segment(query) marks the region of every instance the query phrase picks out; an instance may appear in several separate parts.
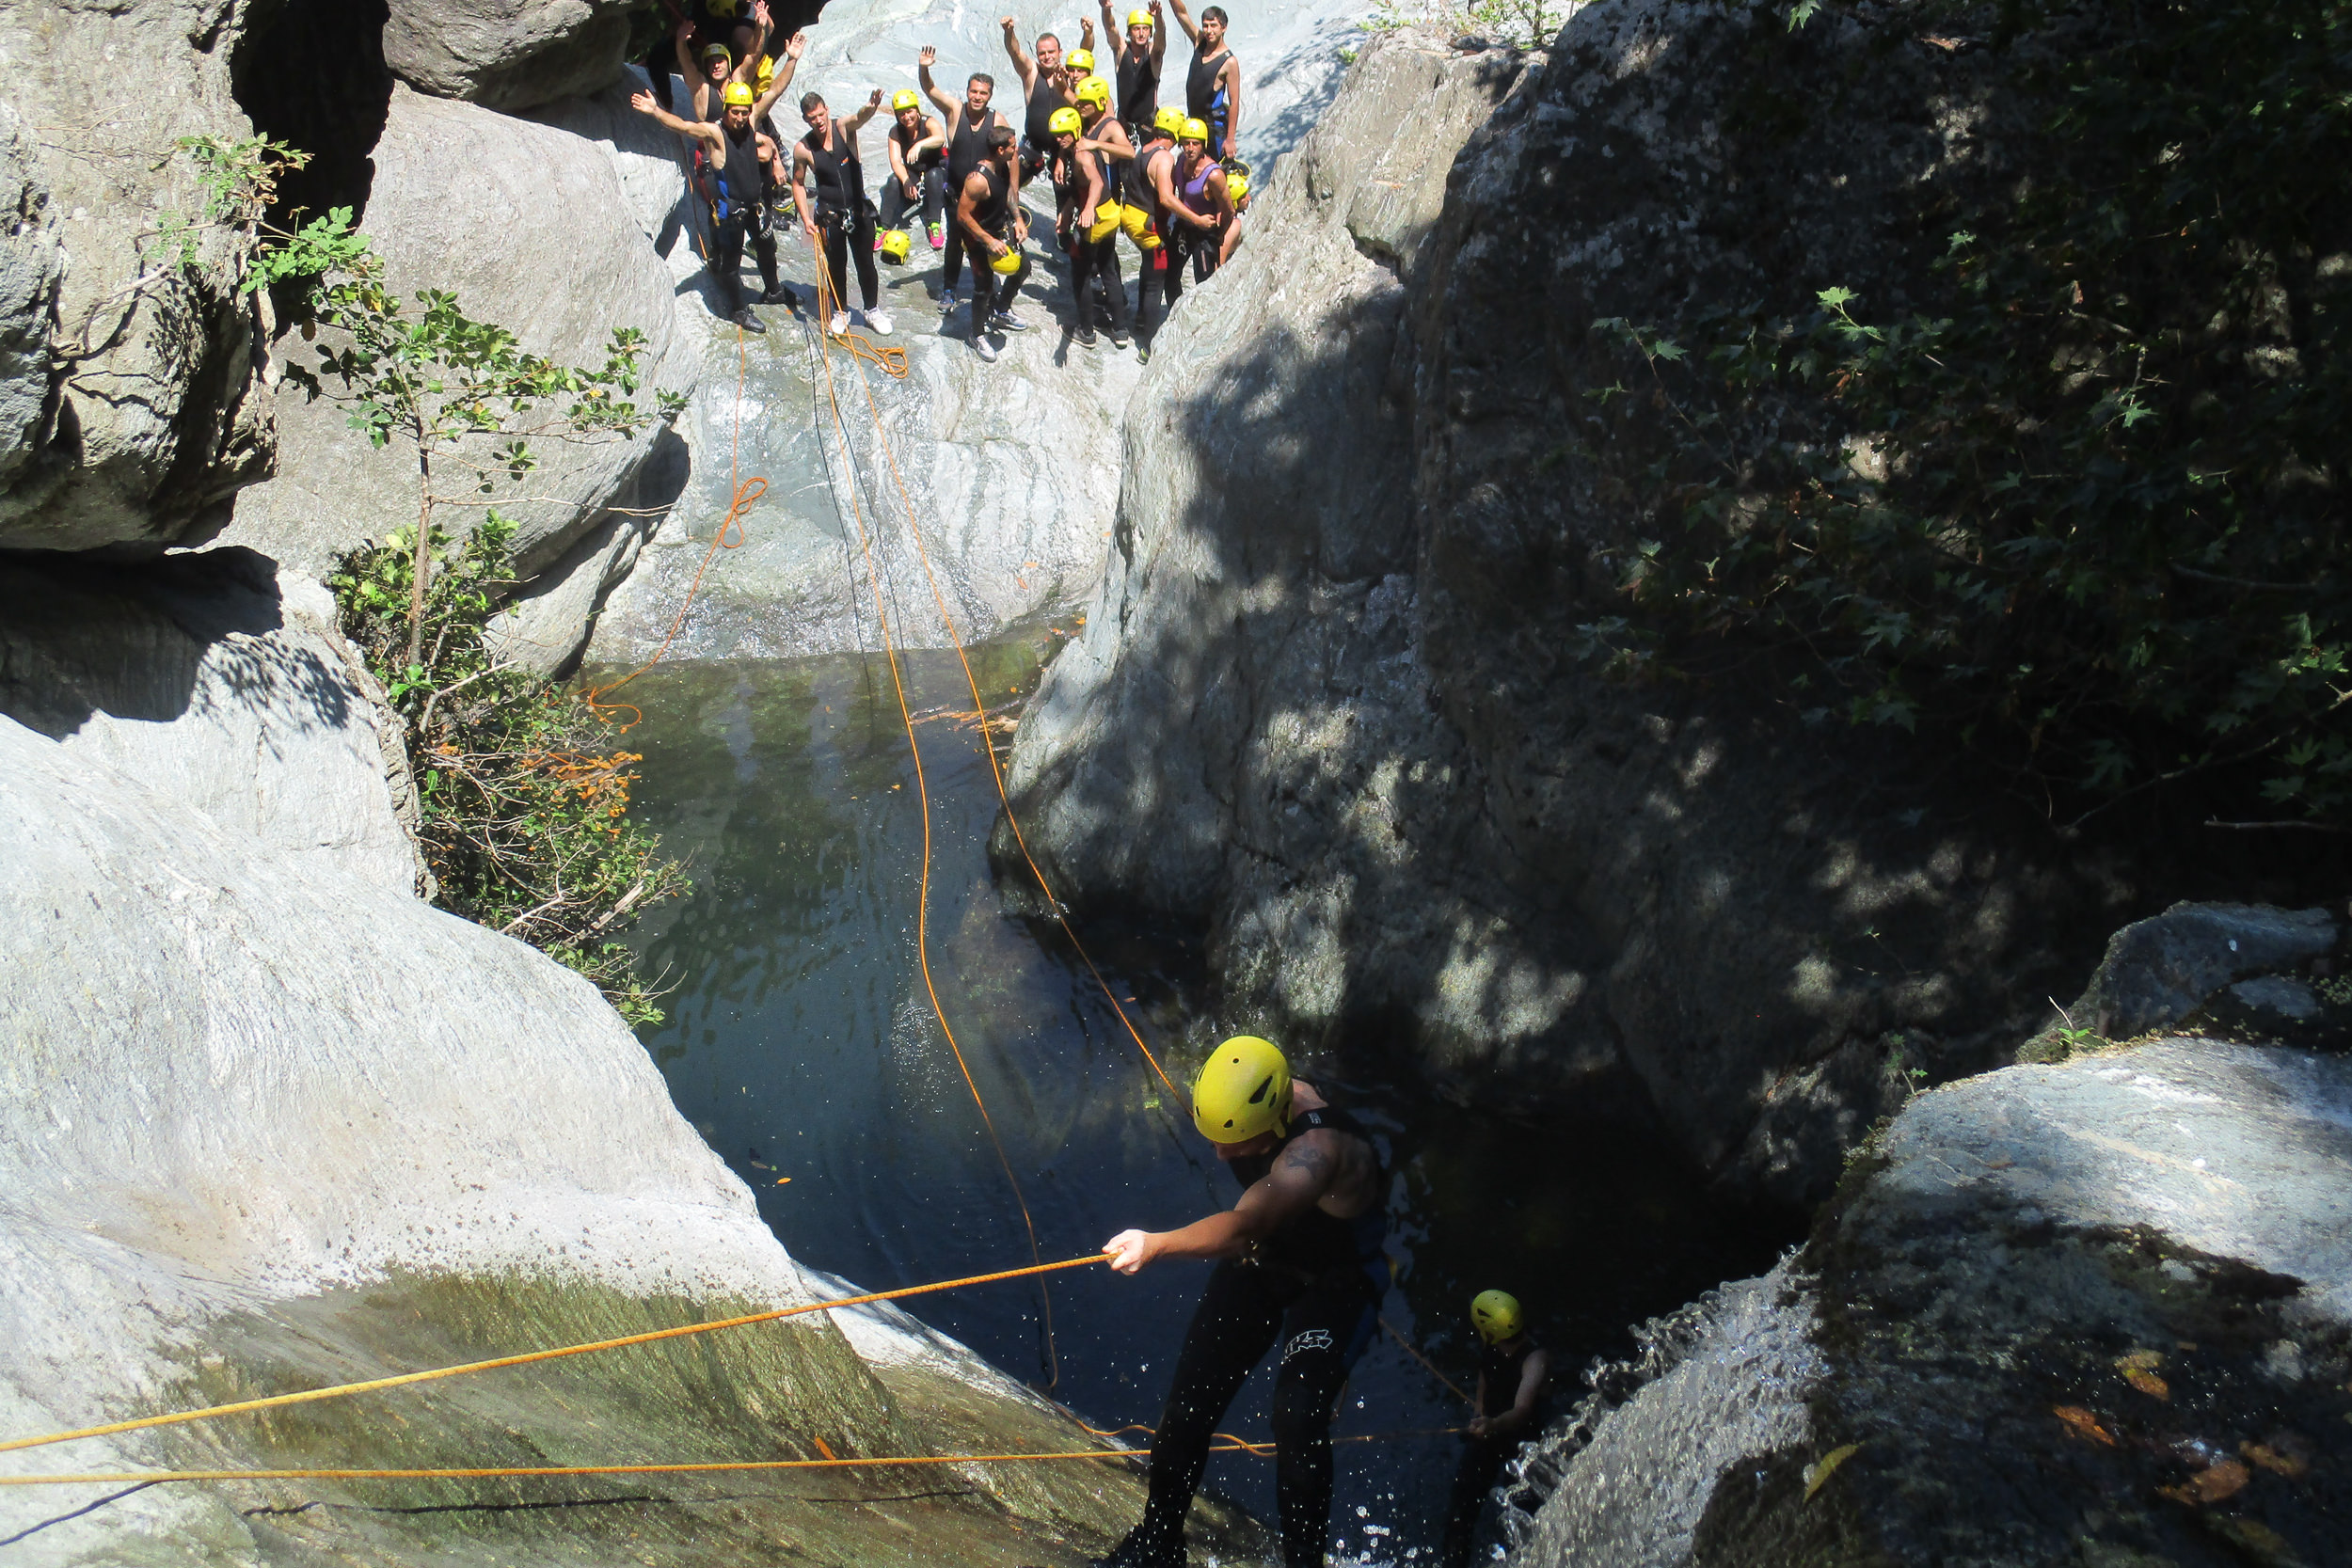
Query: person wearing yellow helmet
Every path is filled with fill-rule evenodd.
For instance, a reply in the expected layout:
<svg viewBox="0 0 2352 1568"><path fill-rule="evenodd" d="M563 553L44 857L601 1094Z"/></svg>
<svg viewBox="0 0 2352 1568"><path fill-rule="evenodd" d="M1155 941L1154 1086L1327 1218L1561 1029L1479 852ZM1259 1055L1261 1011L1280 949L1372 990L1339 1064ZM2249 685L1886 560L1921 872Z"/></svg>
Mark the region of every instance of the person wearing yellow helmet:
<svg viewBox="0 0 2352 1568"><path fill-rule="evenodd" d="M879 308L874 207L866 196L857 137L860 131L880 108L883 94L878 87L854 116L835 118L818 93L803 94L800 106L809 133L794 144L791 192L803 231L813 245L822 247L835 305L824 329L838 337L851 325L846 297L848 266L854 261L861 294L864 324L876 334L887 336L893 328L887 313Z"/></svg>
<svg viewBox="0 0 2352 1568"><path fill-rule="evenodd" d="M724 86L719 120L686 120L660 107L651 91L634 93L631 106L673 131L692 137L712 176L709 192L711 236L706 262L719 295L720 312L746 332L763 332L765 327L743 296L739 277L741 254L748 239L755 249L765 289L763 303L780 303L786 298L776 273L775 247L768 220L767 187L778 157L773 143L755 129L755 121L766 116L790 76L780 71L777 85L761 98L744 82L729 82Z"/></svg>
<svg viewBox="0 0 2352 1568"><path fill-rule="evenodd" d="M998 124L986 133L986 155L966 181L957 198L956 221L974 258L970 334L976 355L985 362L994 363L998 352L992 339L1006 332L1025 330L1028 325L1012 312L1011 305L1027 273L1027 262L1020 249L1026 237L1026 220L1020 204L1021 179L1016 135L1009 126ZM1010 271L999 271L999 263L1010 260Z"/></svg>
<svg viewBox="0 0 2352 1568"><path fill-rule="evenodd" d="M1162 231L1168 252L1164 284L1168 306L1171 310L1182 292L1184 267L1189 263L1197 281L1206 282L1224 259L1233 214L1225 172L1208 152L1211 132L1200 119L1187 118L1179 134L1177 152L1168 170L1173 192L1166 206L1170 220Z"/></svg>
<svg viewBox="0 0 2352 1568"><path fill-rule="evenodd" d="M1124 347L1130 341L1126 326L1126 304L1115 249L1119 217L1117 162L1133 154L1123 131L1107 114L1108 87L1099 77L1088 77L1078 85L1078 106L1056 110L1047 125L1053 138L1048 166L1057 196L1057 235L1070 261L1074 319L1072 333L1080 344L1091 348L1098 342L1093 319L1099 302L1107 317L1115 345Z"/></svg>
<svg viewBox="0 0 2352 1568"><path fill-rule="evenodd" d="M1143 1519L1106 1561L1120 1568L1173 1568L1184 1561L1182 1529L1215 1429L1252 1368L1279 1342L1281 1346L1272 1412L1283 1560L1292 1568L1324 1564L1331 1491L1330 1415L1341 1386L1371 1338L1389 1278L1382 1163L1366 1128L1307 1083L1295 1081L1279 1048L1258 1037L1234 1037L1214 1050L1192 1087L1193 1120L1243 1186L1235 1206L1169 1232L1122 1231L1104 1246L1115 1270L1129 1275L1161 1259L1217 1259L1186 1333L1151 1450L1148 1497Z"/></svg>
<svg viewBox="0 0 2352 1568"><path fill-rule="evenodd" d="M1103 73L1116 79L1118 117L1137 142L1141 142L1158 109L1158 90L1164 64L1166 35L1161 0L1152 0L1148 8L1129 10L1123 34L1117 25L1112 0L1101 0L1104 37L1119 39L1110 62L1114 69Z"/></svg>
<svg viewBox="0 0 2352 1568"><path fill-rule="evenodd" d="M946 135L937 120L922 114L922 98L913 89L901 89L891 99L894 120L885 142L891 172L881 200L881 226L885 230L898 232L908 211L918 211L933 250L943 245L944 190L942 179ZM903 262L905 254L899 250L894 259Z"/></svg>
<svg viewBox="0 0 2352 1568"><path fill-rule="evenodd" d="M1208 126L1207 141L1213 162L1236 155L1242 110L1242 69L1225 41L1230 21L1221 6L1212 5L1204 8L1197 24L1182 0L1170 0L1180 25L1194 44L1195 55L1186 78L1187 115Z"/></svg>
<svg viewBox="0 0 2352 1568"><path fill-rule="evenodd" d="M1163 104L1138 134L1136 152L1126 167L1122 213L1136 221L1126 229L1142 255L1135 313L1138 363L1149 363L1152 335L1150 320L1153 297L1166 298L1166 271L1168 256L1164 241L1172 222L1164 204L1174 198L1170 174L1175 157L1175 135L1185 119L1180 107Z"/></svg>
<svg viewBox="0 0 2352 1568"><path fill-rule="evenodd" d="M1054 111L1072 104L1068 89L1076 78L1066 59L1057 35L1043 32L1036 38L1034 55L1024 50L1018 38L1016 18L1009 15L1000 19L1005 48L1021 81L1025 109L1020 150L1020 173L1025 182L1044 170L1052 146L1052 135L1047 123ZM1083 51L1091 58L1092 23L1083 22Z"/></svg>
<svg viewBox="0 0 2352 1568"><path fill-rule="evenodd" d="M1543 1425L1545 1390L1549 1372L1549 1356L1528 1331L1519 1301L1508 1292L1491 1289L1479 1292L1470 1302L1470 1322L1483 1345L1473 1401L1475 1411L1464 1433L1465 1449L1450 1497L1439 1560L1442 1568L1467 1568L1472 1558L1479 1515L1507 1460L1522 1441L1536 1434Z"/></svg>

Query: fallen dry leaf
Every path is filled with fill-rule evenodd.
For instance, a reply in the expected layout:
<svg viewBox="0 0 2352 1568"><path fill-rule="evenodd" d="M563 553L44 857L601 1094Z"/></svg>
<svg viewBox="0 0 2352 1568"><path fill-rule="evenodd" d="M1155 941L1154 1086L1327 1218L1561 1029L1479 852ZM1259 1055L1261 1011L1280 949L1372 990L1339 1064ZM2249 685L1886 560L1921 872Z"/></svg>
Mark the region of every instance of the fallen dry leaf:
<svg viewBox="0 0 2352 1568"><path fill-rule="evenodd" d="M1835 1472L1858 1449L1859 1444L1847 1444L1834 1449L1805 1470L1806 1483L1804 1497L1809 1502Z"/></svg>
<svg viewBox="0 0 2352 1568"><path fill-rule="evenodd" d="M2123 1370L2123 1380L2137 1391L2162 1401L2170 1401L2170 1390L2165 1380L2152 1372L2135 1368Z"/></svg>
<svg viewBox="0 0 2352 1568"><path fill-rule="evenodd" d="M2176 1501L2197 1505L2208 1505L2227 1499L2242 1490L2250 1481L2250 1472L2245 1465L2235 1460L2224 1460L2178 1486L2159 1488L2160 1495Z"/></svg>
<svg viewBox="0 0 2352 1568"><path fill-rule="evenodd" d="M2289 1479L2299 1479L2308 1473L2311 1467L2308 1460L2296 1453L2281 1450L2266 1445L2249 1441L2241 1444L2240 1452L2244 1457L2262 1468Z"/></svg>
<svg viewBox="0 0 2352 1568"><path fill-rule="evenodd" d="M2160 1368L2165 1360L2162 1352L2147 1349L2137 1349L2115 1360L2115 1364L2119 1370L2137 1370L2153 1371Z"/></svg>
<svg viewBox="0 0 2352 1568"><path fill-rule="evenodd" d="M2115 1439L2103 1426L2091 1412L2080 1406L2066 1405L2054 1408L2054 1414L2075 1434L2103 1446L2115 1447Z"/></svg>

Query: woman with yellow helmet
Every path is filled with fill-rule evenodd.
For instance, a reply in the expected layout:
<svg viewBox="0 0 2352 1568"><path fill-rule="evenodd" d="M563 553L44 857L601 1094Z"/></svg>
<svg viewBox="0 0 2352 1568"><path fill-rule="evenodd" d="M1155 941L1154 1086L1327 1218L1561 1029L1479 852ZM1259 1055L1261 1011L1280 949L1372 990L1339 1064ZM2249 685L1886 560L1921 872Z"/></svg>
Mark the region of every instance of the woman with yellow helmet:
<svg viewBox="0 0 2352 1568"><path fill-rule="evenodd" d="M1131 1275L1154 1260L1179 1259L1217 1259L1187 1331L1151 1451L1149 1493L1143 1519L1107 1560L1118 1568L1176 1568L1184 1561L1182 1526L1200 1479L1213 1432L1253 1367L1279 1342L1281 1347L1272 1411L1280 1530L1287 1568L1322 1568L1331 1494L1330 1415L1340 1388L1372 1335L1388 1280L1382 1162L1364 1127L1305 1083L1295 1082L1281 1052L1264 1038L1236 1036L1216 1047L1193 1085L1194 1120L1244 1189L1234 1207L1168 1232L1122 1231L1104 1245L1114 1270Z"/></svg>
<svg viewBox="0 0 2352 1568"><path fill-rule="evenodd" d="M922 113L922 98L913 89L899 89L892 99L894 123L885 139L892 178L885 183L881 203L882 251L899 263L907 261L907 237L900 225L910 210L917 212L933 250L944 245L944 194L943 174L946 135L937 120Z"/></svg>
<svg viewBox="0 0 2352 1568"><path fill-rule="evenodd" d="M1455 1476L1446 1521L1440 1559L1441 1568L1465 1568L1470 1562L1479 1513L1510 1455L1523 1440L1537 1434L1543 1423L1543 1400L1549 1369L1549 1355L1527 1330L1520 1303L1506 1291L1489 1289L1475 1295L1469 1313L1483 1348L1474 1397L1475 1414L1466 1428L1464 1455Z"/></svg>
<svg viewBox="0 0 2352 1568"><path fill-rule="evenodd" d="M1197 281L1204 282L1215 273L1226 253L1233 214L1226 173L1210 153L1211 130L1198 119L1186 119L1178 135L1178 151L1170 172L1175 194L1169 212L1173 221L1163 230L1169 251L1164 287L1170 310L1182 292L1184 267L1189 261Z"/></svg>

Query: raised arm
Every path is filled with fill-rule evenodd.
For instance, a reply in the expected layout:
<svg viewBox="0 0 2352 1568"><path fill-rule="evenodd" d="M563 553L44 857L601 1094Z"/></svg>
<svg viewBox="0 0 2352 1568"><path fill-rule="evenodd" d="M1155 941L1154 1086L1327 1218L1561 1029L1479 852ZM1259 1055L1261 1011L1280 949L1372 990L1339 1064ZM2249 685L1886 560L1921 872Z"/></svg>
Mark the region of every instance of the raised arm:
<svg viewBox="0 0 2352 1568"><path fill-rule="evenodd" d="M681 76L691 87L701 79L702 73L692 55L691 42L695 31L691 21L680 20L674 31L675 53Z"/></svg>
<svg viewBox="0 0 2352 1568"><path fill-rule="evenodd" d="M846 121L850 131L853 136L871 120L882 103L883 95L881 87L874 87L871 92L868 102Z"/></svg>
<svg viewBox="0 0 2352 1568"><path fill-rule="evenodd" d="M1102 0L1101 10L1104 26L1104 36L1117 40L1113 53L1115 57L1123 58L1127 49L1127 41L1123 31L1118 24L1111 0Z"/></svg>
<svg viewBox="0 0 2352 1568"><path fill-rule="evenodd" d="M1037 70L1035 61L1024 48L1018 37L1016 17L1008 15L1000 19L1005 47L1022 84L1025 102L1033 90Z"/></svg>
<svg viewBox="0 0 2352 1568"><path fill-rule="evenodd" d="M1168 1233L1124 1231L1104 1246L1117 1271L1131 1275L1149 1262L1165 1259L1218 1259L1237 1256L1252 1243L1267 1238L1292 1219L1313 1208L1328 1192L1341 1172L1342 1162L1335 1143L1340 1134L1328 1129L1317 1129L1292 1139L1268 1175L1247 1190L1234 1207Z"/></svg>
<svg viewBox="0 0 2352 1568"><path fill-rule="evenodd" d="M936 59L936 49L930 46L924 46L918 54L918 85L930 101L952 120L959 103L940 90L933 81L931 71Z"/></svg>
<svg viewBox="0 0 2352 1568"><path fill-rule="evenodd" d="M666 128L697 139L712 147L719 156L723 157L723 137L717 125L709 121L688 121L660 107L650 91L634 93L630 101L632 108L652 118Z"/></svg>
<svg viewBox="0 0 2352 1568"><path fill-rule="evenodd" d="M796 32L787 43L784 56L779 62L771 87L754 105L753 119L757 123L767 119L772 106L787 89L796 72L798 61L808 46L804 32Z"/></svg>
<svg viewBox="0 0 2352 1568"><path fill-rule="evenodd" d="M1152 57L1154 72L1158 73L1164 60L1168 39L1168 29L1162 0L1152 0L1150 8L1154 20Z"/></svg>
<svg viewBox="0 0 2352 1568"><path fill-rule="evenodd" d="M1197 46L1200 38L1198 26L1182 0L1168 0L1173 8L1179 24L1188 39Z"/></svg>
<svg viewBox="0 0 2352 1568"><path fill-rule="evenodd" d="M732 74L733 79L750 83L756 82L759 62L766 56L771 31L771 14L765 0L755 0L753 10L755 30L754 42L741 60L735 65Z"/></svg>
<svg viewBox="0 0 2352 1568"><path fill-rule="evenodd" d="M1081 47L1090 55L1095 52L1095 33L1092 19L1082 16L1080 21L1081 32ZM1110 36L1117 36L1116 29L1112 29Z"/></svg>

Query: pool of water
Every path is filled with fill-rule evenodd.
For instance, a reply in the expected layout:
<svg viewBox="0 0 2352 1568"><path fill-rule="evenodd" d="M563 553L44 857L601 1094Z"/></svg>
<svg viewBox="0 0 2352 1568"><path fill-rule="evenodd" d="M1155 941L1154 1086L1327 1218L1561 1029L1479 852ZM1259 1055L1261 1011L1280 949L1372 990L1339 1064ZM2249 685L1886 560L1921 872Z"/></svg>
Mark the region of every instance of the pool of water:
<svg viewBox="0 0 2352 1568"><path fill-rule="evenodd" d="M645 717L628 742L644 755L636 811L691 867L692 894L650 914L634 939L647 967L674 983L665 1022L640 1030L682 1112L755 1190L764 1217L797 1259L876 1289L1016 1266L1031 1257L1019 1206L928 999L914 947L924 832L915 775L886 664L878 657L664 664L628 689ZM904 660L930 803L930 952L937 994L1049 1259L1080 1255L1129 1225L1166 1229L1232 1202L1236 1191L1058 935L1012 913L993 885L984 846L1000 808L954 655L914 653ZM1343 1063L1320 1085L1378 1130L1391 1172L1391 1251L1400 1271L1383 1315L1466 1386L1476 1356L1462 1313L1478 1289L1513 1289L1568 1369L1627 1348L1626 1326L1729 1277L1769 1267L1790 1225L1713 1201L1648 1132L1517 1124L1437 1104L1374 1069ZM1154 1420L1205 1264L1157 1265L1132 1280L1091 1270L1057 1276L1049 1292L1012 1283L922 1300L916 1312L1104 1428ZM1338 1447L1334 1534L1348 1558L1388 1563L1430 1557L1454 1458L1459 1405L1386 1336L1376 1339L1345 1388L1335 1433L1410 1433ZM1177 1083L1208 1045L1199 968L1178 934L1088 928L1081 934ZM973 655L989 703L1018 706L1056 638L1049 629ZM1209 1484L1271 1519L1271 1464L1234 1454L1214 1460ZM1270 1377L1263 1370L1236 1401L1225 1430L1263 1437Z"/></svg>

